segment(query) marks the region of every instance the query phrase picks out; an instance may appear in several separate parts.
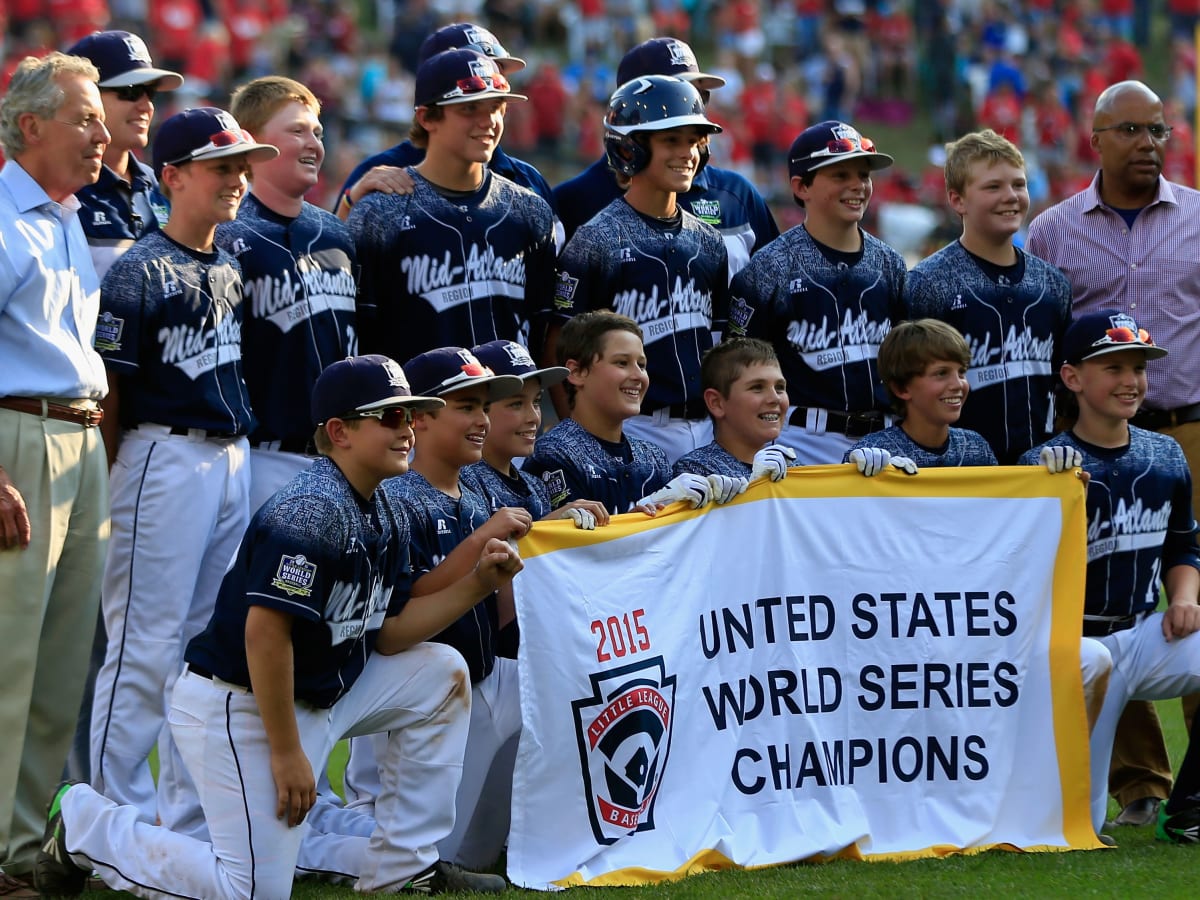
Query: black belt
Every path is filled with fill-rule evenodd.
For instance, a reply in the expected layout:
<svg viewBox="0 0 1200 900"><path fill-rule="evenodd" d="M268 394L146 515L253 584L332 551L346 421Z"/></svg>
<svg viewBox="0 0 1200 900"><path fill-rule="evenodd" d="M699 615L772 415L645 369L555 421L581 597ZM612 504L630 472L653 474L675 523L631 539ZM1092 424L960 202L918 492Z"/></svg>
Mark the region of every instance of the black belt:
<svg viewBox="0 0 1200 900"><path fill-rule="evenodd" d="M1134 626L1145 614L1141 613L1120 617L1094 617L1084 616L1083 627L1083 637L1102 637L1126 630Z"/></svg>
<svg viewBox="0 0 1200 900"><path fill-rule="evenodd" d="M293 438L293 439L253 441L249 445L253 449L299 454L310 456L316 455L314 443L308 438Z"/></svg>
<svg viewBox="0 0 1200 900"><path fill-rule="evenodd" d="M239 688L246 691L250 691L249 687L244 687L230 682L226 682L222 679L218 679L212 672L204 668L188 662L187 667L187 671L194 675L209 681L220 680L224 683Z"/></svg>
<svg viewBox="0 0 1200 900"><path fill-rule="evenodd" d="M834 410L824 410L816 409L817 413L825 412L826 418L826 432L842 433L847 437L860 438L884 428L885 424L884 414L878 411L856 412L846 412ZM799 407L792 410L788 421L790 426L802 428L806 427L809 408Z"/></svg>
<svg viewBox="0 0 1200 900"><path fill-rule="evenodd" d="M1131 424L1147 430L1158 430L1193 422L1200 421L1200 402L1170 410L1159 410L1143 408L1131 419Z"/></svg>
<svg viewBox="0 0 1200 900"><path fill-rule="evenodd" d="M72 422L87 428L99 426L103 418L103 410L95 407L78 407L55 403L36 398L9 396L0 398L0 407L51 419Z"/></svg>
<svg viewBox="0 0 1200 900"><path fill-rule="evenodd" d="M651 416L662 409L666 409L670 418L694 420L708 418L708 412L706 404L701 400L691 400L684 403L674 404L644 413Z"/></svg>
<svg viewBox="0 0 1200 900"><path fill-rule="evenodd" d="M226 432L179 426L171 426L169 433L175 436L187 436L196 431L203 432L206 439L231 439L239 437L238 433L230 432Z"/></svg>

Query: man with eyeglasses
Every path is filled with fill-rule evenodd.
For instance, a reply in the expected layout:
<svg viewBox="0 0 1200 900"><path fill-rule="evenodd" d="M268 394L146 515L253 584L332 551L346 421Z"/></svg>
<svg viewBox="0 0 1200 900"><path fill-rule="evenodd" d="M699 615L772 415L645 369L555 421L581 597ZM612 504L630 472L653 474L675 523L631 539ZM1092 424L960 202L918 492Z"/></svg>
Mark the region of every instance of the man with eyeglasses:
<svg viewBox="0 0 1200 900"><path fill-rule="evenodd" d="M1026 249L1060 268L1071 283L1076 316L1112 307L1137 318L1164 347L1194 348L1200 344L1200 261L1200 192L1163 178L1163 159L1172 133L1160 98L1141 81L1123 81L1107 87L1095 101L1091 144L1102 160L1100 170L1087 188L1037 216L1030 225ZM1169 795L1171 769L1153 706L1140 702L1127 705L1114 748L1109 788L1123 807L1116 824L1145 825L1154 822L1159 803ZM1181 445L1192 473L1193 510L1200 500L1200 354L1184 350L1148 363L1149 386L1144 403L1131 424L1170 435ZM1185 697L1185 716L1195 711L1197 697Z"/></svg>
<svg viewBox="0 0 1200 900"><path fill-rule="evenodd" d="M102 414L96 403L109 390L103 364L92 345L99 305L99 284L79 219L79 203L73 193L97 179L108 138L95 67L84 59L54 52L41 59L27 58L19 64L0 103L0 142L8 160L0 172L0 611L4 640L0 661L0 793L0 895L38 896L19 880L31 874L38 842L36 823L45 793L61 775L84 686L108 531L107 466L98 427Z"/></svg>

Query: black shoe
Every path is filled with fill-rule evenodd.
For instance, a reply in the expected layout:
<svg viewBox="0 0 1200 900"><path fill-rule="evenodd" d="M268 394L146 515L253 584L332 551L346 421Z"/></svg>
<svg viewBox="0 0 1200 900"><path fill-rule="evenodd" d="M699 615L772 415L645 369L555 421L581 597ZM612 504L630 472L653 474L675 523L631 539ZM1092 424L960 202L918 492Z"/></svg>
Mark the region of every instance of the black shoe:
<svg viewBox="0 0 1200 900"><path fill-rule="evenodd" d="M60 785L48 807L47 822L42 843L35 862L34 879L38 890L45 896L54 897L76 896L82 893L86 885L90 870L81 868L73 862L67 850L61 805L64 795L75 783L68 780Z"/></svg>
<svg viewBox="0 0 1200 900"><path fill-rule="evenodd" d="M471 872L444 860L440 860L423 872L415 876L401 888L401 893L416 893L433 895L447 893L501 893L507 889L507 881L499 875Z"/></svg>
<svg viewBox="0 0 1200 900"><path fill-rule="evenodd" d="M1147 826L1155 823L1157 819L1161 800L1154 797L1146 797L1130 802L1112 822L1117 826Z"/></svg>
<svg viewBox="0 0 1200 900"><path fill-rule="evenodd" d="M1192 805L1172 814L1168 813L1167 804L1163 804L1158 812L1155 836L1159 840L1180 844L1200 844L1200 805Z"/></svg>

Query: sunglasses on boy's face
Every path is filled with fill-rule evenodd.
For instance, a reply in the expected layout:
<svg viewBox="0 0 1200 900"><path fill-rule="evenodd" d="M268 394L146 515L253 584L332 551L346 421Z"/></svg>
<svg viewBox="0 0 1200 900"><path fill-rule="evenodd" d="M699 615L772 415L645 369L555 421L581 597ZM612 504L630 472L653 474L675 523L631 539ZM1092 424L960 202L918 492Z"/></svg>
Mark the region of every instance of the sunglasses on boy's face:
<svg viewBox="0 0 1200 900"><path fill-rule="evenodd" d="M339 417L345 421L369 418L377 419L384 428L395 430L403 426L411 426L414 414L412 408L402 407L392 407L386 409L358 412Z"/></svg>
<svg viewBox="0 0 1200 900"><path fill-rule="evenodd" d="M111 92L119 99L126 102L136 102L144 96L153 103L159 89L157 81L148 83L109 88L104 89Z"/></svg>

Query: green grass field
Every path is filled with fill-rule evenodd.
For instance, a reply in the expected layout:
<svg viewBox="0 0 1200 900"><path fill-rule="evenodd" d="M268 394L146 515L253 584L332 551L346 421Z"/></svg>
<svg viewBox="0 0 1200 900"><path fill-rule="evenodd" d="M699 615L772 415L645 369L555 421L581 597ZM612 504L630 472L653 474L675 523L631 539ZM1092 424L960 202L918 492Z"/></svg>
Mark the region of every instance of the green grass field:
<svg viewBox="0 0 1200 900"><path fill-rule="evenodd" d="M1068 897L1124 898L1143 896L1159 899L1196 897L1200 849L1173 846L1153 840L1153 828L1116 828L1111 830L1119 845L1117 849L1085 852L1025 854L999 851L898 863L839 861L822 864L797 864L750 871L714 872L663 885L637 888L576 888L570 896L667 900L732 900L736 898L787 898L805 895L862 900L873 898L940 898L963 897L1045 898ZM1163 701L1158 706L1172 760L1176 766L1186 743L1178 701ZM301 900L347 900L358 895L349 888L312 883L297 883L292 895ZM340 744L330 764L331 782L340 793L346 747ZM114 898L127 896L116 891L88 892L87 897ZM1110 815L1118 811L1110 802Z"/></svg>

